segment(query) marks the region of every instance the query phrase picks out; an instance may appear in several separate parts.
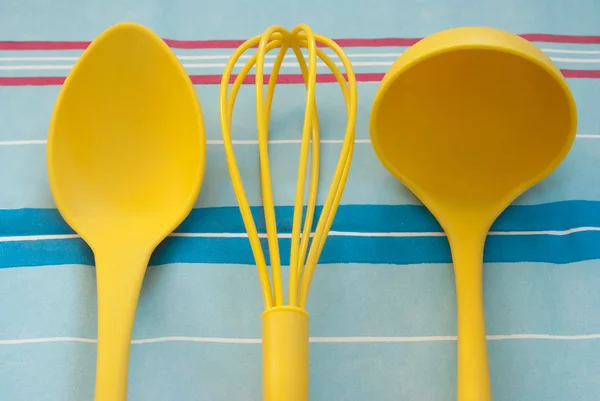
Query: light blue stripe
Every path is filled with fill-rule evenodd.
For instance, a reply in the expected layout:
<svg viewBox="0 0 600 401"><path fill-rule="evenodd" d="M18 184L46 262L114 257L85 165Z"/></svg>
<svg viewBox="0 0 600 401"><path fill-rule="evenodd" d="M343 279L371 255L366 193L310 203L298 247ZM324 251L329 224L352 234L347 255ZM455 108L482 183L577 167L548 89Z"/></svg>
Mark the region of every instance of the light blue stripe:
<svg viewBox="0 0 600 401"><path fill-rule="evenodd" d="M386 267L395 273L385 281L380 266L351 266L320 268L310 299L311 335L412 335L453 334L454 303L451 275L447 266ZM415 400L424 395L437 400L454 393L455 371L455 342L406 344L311 344L311 399L326 400L338 395L343 400L397 399L398 393ZM200 336L215 334L215 327L224 331L222 335L256 337L260 335L258 286L249 266L224 274L223 267L199 266L170 266L151 271L146 281L136 322L135 337L183 334ZM489 333L556 332L563 334L566 326L574 333L598 332L593 325L599 304L594 263L585 263L558 269L545 265L491 266L486 267L486 302ZM133 346L131 358L130 399L178 400L182 397L204 395L216 399L256 399L260 388L260 349L258 345L231 345L165 343ZM576 396L578 400L595 400L598 341L513 340L489 343L490 366L495 398L500 400L537 399L564 401ZM3 321L11 321L1 338L26 338L67 334L93 337L95 315L86 313L94 310L93 271L63 267L38 269L42 273L32 277L33 270L13 270L0 281L11 288L1 292L28 306L13 316L2 316ZM87 399L92 392L95 352L94 344L39 344L0 346L2 388L20 400ZM208 292L218 287L220 292L211 297ZM223 387L223 380L233 381L233 385ZM188 273L193 270L197 275L193 279ZM220 280L213 275L221 271ZM239 330L245 325L252 330Z"/></svg>
<svg viewBox="0 0 600 401"><path fill-rule="evenodd" d="M433 263L449 263L452 261L447 239L443 236L403 237L368 236L363 237L331 235L318 259L321 264L349 263L398 264ZM596 246L600 239L600 231L575 232L567 236L546 235L542 234L536 235L514 236L504 235L488 237L484 255L484 262L510 263L523 262L540 262L562 264L595 259L600 259L600 249ZM174 263L251 264L255 261L246 238L200 237L171 237L164 241L155 251L150 261L153 266ZM32 241L16 241L0 242L0 268L25 267L65 264L93 264L93 256L81 238ZM279 240L282 264L288 265L291 245L289 239ZM262 246L266 250L267 240L262 239ZM270 258L266 254L267 264Z"/></svg>
<svg viewBox="0 0 600 401"><path fill-rule="evenodd" d="M368 400L395 401L399 399L442 401L455 399L456 364L455 342L434 343L364 344L310 344L310 399L316 401L342 400L349 401L363 401ZM177 401L193 399L255 401L261 398L260 345L159 343L133 346L131 353L128 399L134 401ZM596 356L600 351L600 341L561 342L503 341L489 343L490 369L494 401L563 401L567 400L596 401L600 386L597 375L600 368ZM0 357L5 363L0 366L0 382L4 391L12 396L11 401L87 400L93 398L95 349L94 344L40 344L0 347Z"/></svg>
<svg viewBox="0 0 600 401"><path fill-rule="evenodd" d="M35 400L44 401L67 400L92 400L94 395L94 382L96 349L94 345L88 344L41 344L37 345L28 345L16 347L0 345L0 385L3 397L9 395L11 401L22 401Z"/></svg>
<svg viewBox="0 0 600 401"><path fill-rule="evenodd" d="M3 128L0 132L0 140L46 139L49 121L60 87L56 86L38 87L4 87L0 89L0 106L6 117ZM306 93L303 85L278 85L273 108L274 114L271 122L270 139L301 139ZM347 113L341 90L338 85L320 85L317 94L320 117L321 135L323 139L341 139L344 133ZM232 130L233 139L256 139L255 89L253 85L242 86L236 101ZM219 118L219 85L197 86L196 91L200 101L205 122L206 134L208 140L222 140ZM357 137L368 138L368 117L376 84L366 83L360 85L362 111L356 129ZM25 110L37 117L26 119L20 117ZM368 98L363 101L362 91L367 91ZM254 125L248 125L247 121L253 121Z"/></svg>
<svg viewBox="0 0 600 401"><path fill-rule="evenodd" d="M46 139L48 126L56 98L59 92L59 86L31 87L0 87L0 107L4 115L2 131L0 129L0 141L35 139ZM273 108L274 113L271 124L270 133L271 139L301 139L303 113L305 105L305 88L301 85L278 85ZM347 115L340 88L335 84L319 85L317 92L321 134L323 139L343 139ZM568 83L576 99L579 116L578 134L600 134L600 123L595 105L600 101L600 79L569 79ZM232 133L234 139L256 139L255 89L253 85L242 87L237 99L234 114ZM207 140L222 140L219 118L219 85L196 85L196 91L200 100L205 123ZM356 138L369 139L369 117L374 96L378 86L378 83L358 83L359 110L356 128ZM37 118L22 118L24 111Z"/></svg>
<svg viewBox="0 0 600 401"><path fill-rule="evenodd" d="M495 400L506 401L518 400L529 401L539 400L550 401L563 401L578 400L595 401L600 393L600 382L598 378L600 371L600 365L597 356L600 351L600 342L596 341L566 342L532 341L510 341L508 342L493 342L489 344L489 354L492 384Z"/></svg>
<svg viewBox="0 0 600 401"><path fill-rule="evenodd" d="M489 25L520 33L530 32L599 35L599 1L581 0L574 5L563 0L495 1L455 0L355 2L325 1L251 2L228 0L219 2L159 1L56 2L35 0L31 2L0 1L0 40L90 40L113 23L126 19L143 23L164 37L179 39L239 39L259 34L272 23L291 27L300 21L310 24L314 30L333 38L370 37L420 37L445 28L462 25ZM450 265L324 264L318 267L309 301L312 336L397 336L452 335L456 332L454 284ZM149 268L138 310L134 339L167 335L259 337L262 304L254 265L173 264ZM456 342L364 344L311 344L311 401L455 400ZM576 334L600 333L598 260L560 265L542 263L486 264L485 273L486 324L489 334L533 333ZM183 401L202 398L218 401L255 401L261 399L260 345L164 343L133 346L128 401ZM79 265L0 270L0 339L57 336L95 337L95 289L93 268ZM600 341L507 340L488 343L494 401L597 401L600 390ZM0 345L0 399L14 401L92 400L93 396L95 344ZM0 208L53 207L46 180L44 147L0 147ZM578 140L570 157L550 179L518 200L518 204L533 204L559 200L600 200L598 182L600 140ZM0 140L44 139L57 88L1 87L0 92ZM418 203L380 166L368 144L358 146L343 204L414 204ZM588 255L598 249L599 234L584 233L551 239L507 237L503 246L489 244L501 258L517 257L523 248L542 250L543 255ZM210 149L205 184L197 206L236 206L220 144ZM272 137L298 138L304 98L301 85L278 88ZM579 134L600 134L597 104L600 99L600 80L570 79L580 112ZM277 205L290 205L295 174L298 147L294 145L272 147ZM344 112L341 95L333 85L320 85L317 91L323 136L340 139ZM246 88L236 107L235 138L254 138L253 87ZM198 86L210 140L220 138L217 86ZM89 251L74 239L75 248L60 246L53 250L50 242L17 244L30 261L40 256L39 247L69 257L90 257ZM236 147L239 152L252 204L259 204L255 148ZM358 138L368 138L368 117L376 84L360 84ZM340 145L323 145L323 187L329 182ZM177 258L204 251L199 243L183 241L162 251ZM248 240L242 239L218 254L243 254ZM330 257L350 254L344 244L331 243ZM421 252L448 255L438 244L424 243ZM597 49L598 45L590 46L547 43L539 47ZM367 239L349 247L369 252ZM592 211L580 221L592 223L597 217ZM587 68L593 65L562 64L565 68ZM375 258L380 248L370 248ZM518 221L527 226L526 216Z"/></svg>
<svg viewBox="0 0 600 401"><path fill-rule="evenodd" d="M277 24L290 28L299 23L307 23L317 32L332 37L398 37L420 37L445 28L464 25L487 25L520 33L531 32L580 34L597 34L598 3L594 0L579 0L576 7L564 0L556 0L550 3L544 0L485 2L473 0L436 0L425 3L388 0L378 2L376 6L357 2L346 4L316 0L293 1L279 4L270 2L259 3L227 0L209 4L200 2L177 1L152 7L142 0L125 1L109 0L103 3L85 2L69 3L69 19L64 18L65 9L58 7L43 7L28 3L3 2L0 8L0 37L6 40L90 40L115 22L127 20L145 24L161 36L179 39L241 39L261 33L270 25Z"/></svg>
<svg viewBox="0 0 600 401"><path fill-rule="evenodd" d="M595 44L562 43L550 42L531 42L544 51L551 57L574 58L597 58L598 54L585 54L586 51L600 51L600 43ZM5 57L78 57L82 54L83 50L0 50L0 64L4 65L17 64L23 64L24 62L1 60ZM172 47L172 51L178 56L207 56L219 55L225 58L204 60L204 62L216 63L227 59L233 54L234 48L198 48L192 49ZM398 55L405 51L409 46L393 46L347 47L343 48L352 61L363 61L363 58L353 58L352 56L356 54L394 54ZM28 60L26 64L58 64L58 61L46 60ZM552 51L557 49L560 50L583 51L584 53L557 53ZM389 61L395 59L392 57L384 58L367 58L367 60ZM257 49L253 48L247 50L246 55L250 55L255 53ZM295 60L292 52L288 51L287 55L291 60ZM325 49L326 53L336 58L332 51ZM199 60L186 60L183 62L202 62ZM274 55L276 51L272 51L271 55ZM335 40L344 38L332 38ZM307 54L306 48L303 54ZM74 62L66 60L65 62Z"/></svg>
<svg viewBox="0 0 600 401"><path fill-rule="evenodd" d="M52 77L59 76L64 77L68 75L74 62L72 61L56 61L49 63L44 63L44 65L58 66L53 69L37 67L37 69L30 69L24 68L9 70L0 70L0 77ZM222 60L183 60L182 63L186 71L190 75L220 75L223 73L227 59ZM387 61L390 65L361 65L359 60L355 60L353 69L356 74L365 73L384 73L390 67L393 60L379 60L367 59L366 61ZM281 74L302 74L296 60L286 60L286 63L294 63L294 66L284 65L281 69ZM570 64L569 67L580 69L595 69L600 68L600 63L595 64ZM39 65L28 61L16 61L12 62L3 62L2 65L26 66ZM332 73L328 66L320 65L317 68L317 74L330 74ZM233 74L237 74L242 68L244 64L240 63L233 69ZM265 74L269 74L273 69L268 65L265 69ZM194 66L194 64L201 65L203 66Z"/></svg>
<svg viewBox="0 0 600 401"><path fill-rule="evenodd" d="M392 265L341 264L318 266L309 297L307 309L311 317L311 336L452 336L456 334L455 290L452 269L449 264L398 266ZM133 335L136 339L176 336L260 338L260 316L263 306L256 268L252 265L174 264L149 268L142 291ZM600 303L598 261L588 261L568 265L536 264L486 264L484 270L484 294L487 330L489 335L524 334L580 335L587 334L600 334L600 322L597 318ZM76 265L43 267L32 269L0 269L0 291L3 295L0 321L11 322L0 327L0 339L20 339L65 336L96 338L95 274L93 268Z"/></svg>
<svg viewBox="0 0 600 401"><path fill-rule="evenodd" d="M39 145L22 146L0 146L0 187L12 190L0 192L0 208L50 208L55 207L48 185L45 156L45 146ZM564 163L550 177L517 200L516 204L535 204L567 200L600 200L600 186L589 184L596 181L600 165L600 139L578 139ZM347 185L342 200L342 204L418 204L416 198L384 169L375 155L370 144L357 144L355 150ZM195 207L238 206L232 187L222 145L209 145L207 149L207 165L203 186ZM275 201L275 205L292 205L295 198L295 186L289 184L296 179L299 147L295 145L276 145L271 148L270 157ZM235 149L247 195L251 205L261 205L257 147L253 145L238 145ZM318 200L323 205L338 159L340 144L323 144L321 159L321 185Z"/></svg>
<svg viewBox="0 0 600 401"><path fill-rule="evenodd" d="M404 205L340 205L337 211L330 231L365 233L437 233L442 232L440 225L424 206ZM491 227L491 231L564 231L575 228L590 227L600 228L600 202L584 201L566 201L539 205L517 206L509 206ZM75 232L65 223L57 209L0 209L0 218L5 224L0 227L0 237L73 234ZM174 232L178 233L242 233L246 232L238 207L194 208L186 219ZM275 208L275 215L278 233L292 233L293 206L281 206ZM266 233L263 207L255 206L251 210L258 233ZM318 206L315 211L313 230L315 230L323 208Z"/></svg>
<svg viewBox="0 0 600 401"><path fill-rule="evenodd" d="M29 61L0 61L0 77L64 77L68 75L75 61L60 60L51 62ZM557 67L562 70L600 70L600 55L554 55L552 57ZM181 60L182 64L188 75L192 76L199 75L222 75L227 59L219 59L217 60ZM351 59L353 70L356 74L374 73L383 74L392 66L395 58L365 58L359 59ZM296 60L288 59L281 68L281 74L299 75L301 71ZM318 74L332 74L330 67L319 63L316 70ZM270 74L272 70L272 60L267 60L264 74ZM233 74L239 73L245 63L241 62L233 69ZM12 67L16 69L2 69L2 67ZM370 63L385 63L383 64L368 64ZM343 66L338 66L343 72ZM346 49L347 54L352 50Z"/></svg>

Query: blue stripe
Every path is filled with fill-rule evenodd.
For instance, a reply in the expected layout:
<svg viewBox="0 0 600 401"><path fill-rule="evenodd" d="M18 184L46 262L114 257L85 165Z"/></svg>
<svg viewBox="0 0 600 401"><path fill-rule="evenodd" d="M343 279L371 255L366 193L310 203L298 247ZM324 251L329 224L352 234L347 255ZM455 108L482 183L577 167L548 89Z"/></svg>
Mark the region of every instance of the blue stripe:
<svg viewBox="0 0 600 401"><path fill-rule="evenodd" d="M451 257L446 237L372 237L330 236L321 256L320 263L388 263L401 264L424 263L450 263ZM588 231L562 236L549 235L501 236L488 236L484 258L486 262L526 262L567 263L600 258L600 247L596 246L600 238L600 232ZM566 201L532 206L517 205L509 207L492 227L493 231L530 231L563 230L586 226L600 227L600 202L584 201ZM441 228L425 207L412 205L390 206L360 205L342 205L339 209L332 227L333 231L386 233L391 232L440 232ZM151 264L184 263L212 263L253 264L254 260L247 238L201 237L171 237L164 241L153 256ZM0 267L75 264L93 265L93 255L81 239L53 239L37 241L12 241L0 243ZM0 236L18 236L68 234L73 232L55 209L21 209L17 210L0 210ZM243 233L245 230L237 207L195 209L176 231L180 233ZM290 233L293 207L278 207L276 211L279 233ZM282 263L289 264L290 239L280 239ZM259 232L265 231L262 209L256 206L252 209ZM266 241L262 242L266 250Z"/></svg>
<svg viewBox="0 0 600 401"><path fill-rule="evenodd" d="M337 263L384 263L403 264L426 263L450 263L451 259L448 243L446 237L360 237L330 236L321 254L320 263L326 264ZM572 234L568 236L537 235L515 236L492 236L488 238L484 256L485 262L530 262L567 263L600 258L600 232L592 231ZM247 238L239 238L171 237L164 241L154 253L150 264L185 263L255 264ZM89 249L80 238L57 240L31 241L13 241L0 243L0 268L47 265L78 264L93 265L93 257ZM281 260L284 265L289 265L290 239L280 239ZM264 239L263 248L267 245Z"/></svg>
<svg viewBox="0 0 600 401"><path fill-rule="evenodd" d="M563 201L538 205L512 205L501 215L492 227L492 231L523 231L564 230L587 226L600 227L600 201ZM410 205L340 205L332 226L332 231L360 232L442 232L441 228L435 219L424 206ZM19 236L70 234L74 231L66 224L56 209L1 209L0 214L0 236ZM177 229L177 233L244 233L245 231L238 207L195 208ZM289 206L276 207L277 226L280 233L290 233L292 225L293 207ZM265 232L264 217L262 207L257 206L251 208L259 232ZM318 207L316 212L314 228L322 208Z"/></svg>

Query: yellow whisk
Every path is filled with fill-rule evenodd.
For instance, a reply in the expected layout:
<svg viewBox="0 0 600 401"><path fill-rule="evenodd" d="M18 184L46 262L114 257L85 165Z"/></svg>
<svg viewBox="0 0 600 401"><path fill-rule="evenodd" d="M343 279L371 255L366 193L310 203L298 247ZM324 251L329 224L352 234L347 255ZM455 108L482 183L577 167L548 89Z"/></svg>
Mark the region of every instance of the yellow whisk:
<svg viewBox="0 0 600 401"><path fill-rule="evenodd" d="M246 41L236 50L226 65L220 88L220 117L226 157L234 189L255 260L264 298L265 310L262 316L263 358L263 400L268 401L308 401L308 315L305 309L311 280L342 195L349 171L353 150L357 103L356 79L350 62L340 47L332 40L312 32L309 26L302 24L289 31L279 26L271 26L262 34ZM283 60L288 48L292 49L300 66L307 90L294 209L291 242L288 303L285 303L279 248L268 155L268 127L275 86ZM231 121L235 99L242 83L255 65L256 107L262 196L272 276L272 287L269 271L235 158L231 136ZM317 199L319 172L319 134L315 95L317 56L331 69L342 90L346 105L348 117L344 140L332 183L311 241L310 239ZM232 70L242 54L257 44L257 52L246 63L234 81L229 96L228 91ZM265 55L274 48L279 48L268 82L266 100L263 91L264 64ZM317 46L317 42L330 48L340 59L346 72L347 80L327 54ZM310 180L307 209L301 231L309 153L311 153ZM308 48L308 67L301 49Z"/></svg>

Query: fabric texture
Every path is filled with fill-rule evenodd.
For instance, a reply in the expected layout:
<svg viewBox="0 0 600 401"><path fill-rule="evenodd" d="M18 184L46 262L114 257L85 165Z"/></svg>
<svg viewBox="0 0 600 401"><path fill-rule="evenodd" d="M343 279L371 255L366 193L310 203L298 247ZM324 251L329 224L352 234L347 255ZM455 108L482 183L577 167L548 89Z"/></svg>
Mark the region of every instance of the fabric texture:
<svg viewBox="0 0 600 401"><path fill-rule="evenodd" d="M206 175L195 209L177 232L213 235L169 238L156 250L144 281L134 329L128 389L130 401L256 401L261 399L260 315L263 309L260 286L247 238L227 234L245 233L227 170L219 125L218 84L227 59L240 41L259 34L274 23L289 28L305 22L316 32L339 41L358 75L359 109L354 156L346 190L314 278L307 307L310 317L310 400L315 401L447 401L456 399L456 313L453 275L448 243L435 219L379 163L368 140L369 113L379 80L396 57L417 39L445 28L468 25L491 26L524 35L551 56L565 75L578 105L579 134L567 159L548 179L519 198L496 222L485 246L484 295L492 388L495 401L597 401L600 390L600 162L600 1L528 0L481 1L467 0L295 1L228 0L205 2L184 0L28 1L4 0L0 2L0 401L66 401L93 400L96 348L96 290L92 251L62 220L53 203L46 174L45 143L51 112L64 77L90 40L115 23L126 20L144 24L166 39L191 75L202 106L208 140ZM305 97L297 66L284 67L286 83L279 83L272 112L270 154L279 231L289 234ZM255 121L254 85L245 85L237 99L233 125L234 139L251 141L234 145L246 189L262 232ZM322 137L321 205L337 161L346 117L341 91L336 84L322 82L316 86ZM281 239L283 263L289 258L289 240Z"/></svg>

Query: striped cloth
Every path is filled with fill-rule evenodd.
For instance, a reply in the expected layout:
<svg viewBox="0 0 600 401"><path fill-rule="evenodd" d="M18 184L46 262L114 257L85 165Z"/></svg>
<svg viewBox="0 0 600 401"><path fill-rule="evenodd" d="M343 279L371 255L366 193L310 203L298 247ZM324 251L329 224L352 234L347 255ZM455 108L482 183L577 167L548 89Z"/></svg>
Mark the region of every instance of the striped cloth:
<svg viewBox="0 0 600 401"><path fill-rule="evenodd" d="M311 315L310 400L446 401L455 399L456 363L456 318L454 284L448 244L435 220L378 162L368 140L368 118L377 83L396 57L418 38L455 25L488 25L524 35L551 56L567 77L579 107L579 135L568 158L550 178L518 199L496 222L486 244L484 285L491 379L495 401L597 401L600 390L600 138L600 35L600 3L596 0L513 0L493 1L460 0L380 1L370 4L354 0L289 0L281 3L238 0L203 2L186 0L12 1L0 1L0 401L92 401L95 371L96 301L93 259L89 249L60 218L49 191L45 165L45 142L50 115L62 81L88 42L113 23L124 20L142 23L167 39L193 79L203 108L208 138L208 159L203 188L195 209L182 226L156 250L144 283L134 329L129 381L129 401L256 401L261 399L260 314L263 308L257 274L227 172L219 125L218 82L226 60L239 42L276 23L288 28L305 21L317 32L338 40L351 59L360 82L356 149L346 191L314 279L307 309ZM287 257L304 97L299 70L292 63L284 68L273 111L271 161L284 264ZM341 93L322 66L317 91L322 131L322 188L330 182L340 148L345 112ZM260 211L253 85L244 86L238 98L233 130L237 154L251 203Z"/></svg>

